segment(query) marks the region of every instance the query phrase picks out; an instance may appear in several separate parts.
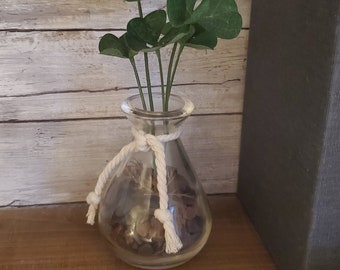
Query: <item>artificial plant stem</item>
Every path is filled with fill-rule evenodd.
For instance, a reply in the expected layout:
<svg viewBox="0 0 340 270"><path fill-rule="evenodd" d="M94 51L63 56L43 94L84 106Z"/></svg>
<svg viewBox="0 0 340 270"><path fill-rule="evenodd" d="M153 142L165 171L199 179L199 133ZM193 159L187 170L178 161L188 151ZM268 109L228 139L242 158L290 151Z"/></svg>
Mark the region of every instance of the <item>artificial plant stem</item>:
<svg viewBox="0 0 340 270"><path fill-rule="evenodd" d="M160 50L158 50L160 49L156 50L156 53L158 61L160 74L161 91L162 97L162 106L163 112L165 109L165 92L164 79L162 63L161 58Z"/></svg>
<svg viewBox="0 0 340 270"><path fill-rule="evenodd" d="M147 84L149 100L150 110L153 111L154 111L153 99L152 95L151 82L150 76L149 65L148 55L145 51L144 53L145 71Z"/></svg>
<svg viewBox="0 0 340 270"><path fill-rule="evenodd" d="M138 0L137 3L138 5L139 17L143 18L143 15L142 8L140 0Z"/></svg>
<svg viewBox="0 0 340 270"><path fill-rule="evenodd" d="M138 72L135 61L133 57L129 58L130 60L131 65L132 65L135 76L137 83L139 91L139 93L141 100L144 111L145 110L147 109L145 100L141 84Z"/></svg>
<svg viewBox="0 0 340 270"><path fill-rule="evenodd" d="M174 43L174 44L170 58L169 63L167 75L167 80L166 93L164 111L168 111L168 98L166 97L170 96L171 89L171 85L172 69L173 64L177 48L177 43Z"/></svg>
<svg viewBox="0 0 340 270"><path fill-rule="evenodd" d="M148 55L145 51L144 54L145 71L146 79L148 91L149 100L150 108L151 111L154 111L153 99L152 96L151 83L149 67ZM140 19L141 18L143 18L143 13L141 3L141 1L139 0L137 2L139 14ZM144 109L146 109L145 107Z"/></svg>
<svg viewBox="0 0 340 270"><path fill-rule="evenodd" d="M180 58L184 48L184 46L185 45L181 44L180 45L177 55L175 63L172 71L170 83L170 88L169 88L170 90L167 96L167 98L166 102L168 103L169 101L171 90L174 80L175 75L176 73Z"/></svg>

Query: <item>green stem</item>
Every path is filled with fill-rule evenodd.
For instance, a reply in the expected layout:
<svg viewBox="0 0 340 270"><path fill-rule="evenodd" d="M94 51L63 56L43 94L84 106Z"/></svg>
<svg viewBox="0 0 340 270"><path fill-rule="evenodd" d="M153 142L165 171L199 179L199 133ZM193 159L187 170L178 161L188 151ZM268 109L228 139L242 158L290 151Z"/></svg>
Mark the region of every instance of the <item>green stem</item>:
<svg viewBox="0 0 340 270"><path fill-rule="evenodd" d="M168 111L168 96L170 96L171 90L171 86L172 68L173 64L177 48L177 43L174 43L174 44L170 58L169 63L167 75L167 79L166 92L164 111Z"/></svg>
<svg viewBox="0 0 340 270"><path fill-rule="evenodd" d="M151 84L150 74L149 65L148 55L145 51L144 53L144 55L145 71L146 79L148 91L149 100L150 108L151 111L154 111L153 99L152 95ZM142 9L141 0L138 0L137 2L138 6L139 16L141 18L143 18L143 13Z"/></svg>
<svg viewBox="0 0 340 270"><path fill-rule="evenodd" d="M156 53L158 61L160 73L161 90L162 96L162 104L163 112L165 109L165 90L164 79L162 63L161 58L160 49L159 49L155 51L157 52Z"/></svg>
<svg viewBox="0 0 340 270"><path fill-rule="evenodd" d="M152 94L151 83L149 67L149 62L148 55L145 51L144 53L145 71L147 84L149 100L150 110L153 111L154 111L154 107Z"/></svg>
<svg viewBox="0 0 340 270"><path fill-rule="evenodd" d="M142 8L140 0L137 1L138 6L139 16L141 18L143 18L143 15Z"/></svg>
<svg viewBox="0 0 340 270"><path fill-rule="evenodd" d="M131 66L132 65L135 76L137 83L139 91L139 93L141 100L143 108L144 110L148 109L146 108L146 104L142 88L138 72L134 58L133 57L128 59L130 59Z"/></svg>
<svg viewBox="0 0 340 270"><path fill-rule="evenodd" d="M175 75L176 73L180 58L184 48L184 45L181 44L179 49L177 55L174 67L173 68L172 74L171 77L170 86L170 90L167 96L167 102L166 100L167 104L169 101L171 90L174 80Z"/></svg>

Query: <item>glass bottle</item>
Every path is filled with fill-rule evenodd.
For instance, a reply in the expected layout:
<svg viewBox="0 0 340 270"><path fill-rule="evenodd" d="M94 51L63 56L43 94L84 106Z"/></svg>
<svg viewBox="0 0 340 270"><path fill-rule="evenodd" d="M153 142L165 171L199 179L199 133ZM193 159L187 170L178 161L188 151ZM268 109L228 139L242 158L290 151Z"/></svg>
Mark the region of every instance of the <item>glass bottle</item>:
<svg viewBox="0 0 340 270"><path fill-rule="evenodd" d="M178 237L182 241L182 246L178 252L168 253L165 248L166 244L164 226L155 216L155 210L159 208L160 197L157 185L157 168L155 160L155 153L150 149L146 149L146 152L138 151L131 155L121 173L112 179L106 189L100 203L98 220L99 228L104 237L108 240L117 256L128 264L141 268L150 269L164 269L174 267L184 263L196 255L203 247L207 241L211 230L212 223L210 211L206 196L192 169L180 139L178 138L163 143L165 155L168 202L168 209L171 213L173 225ZM133 96L125 100L121 107L131 122L134 130L158 136L178 133L184 121L191 113L194 107L191 101L175 95L171 95L168 111L163 112L162 94L153 94L154 112L143 110L139 95ZM149 100L146 94L144 100Z"/></svg>

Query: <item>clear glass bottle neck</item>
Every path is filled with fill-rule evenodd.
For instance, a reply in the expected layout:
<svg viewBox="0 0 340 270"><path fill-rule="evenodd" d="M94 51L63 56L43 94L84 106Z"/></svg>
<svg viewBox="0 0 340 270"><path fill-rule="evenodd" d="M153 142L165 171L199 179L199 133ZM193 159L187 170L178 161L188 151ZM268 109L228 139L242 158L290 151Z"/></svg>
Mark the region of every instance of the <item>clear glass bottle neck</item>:
<svg viewBox="0 0 340 270"><path fill-rule="evenodd" d="M144 109L139 95L132 96L123 101L121 108L136 129L145 131L144 132L156 135L169 134L178 131L178 129L187 117L192 113L194 106L190 100L176 95L171 95L169 100L168 111L163 111L163 99L161 93L153 93L153 103L154 111L146 110ZM149 98L146 93L143 98L148 101L147 108L150 108L149 103Z"/></svg>

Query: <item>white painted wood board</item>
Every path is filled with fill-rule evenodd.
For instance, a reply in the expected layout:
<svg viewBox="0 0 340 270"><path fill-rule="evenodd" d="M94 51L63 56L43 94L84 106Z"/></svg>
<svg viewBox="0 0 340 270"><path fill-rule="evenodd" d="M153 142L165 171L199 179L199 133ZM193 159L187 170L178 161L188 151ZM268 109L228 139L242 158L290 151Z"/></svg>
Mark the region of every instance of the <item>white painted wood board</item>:
<svg viewBox="0 0 340 270"><path fill-rule="evenodd" d="M22 0L2 0L0 12L0 29L71 29L120 29L125 28L129 19L138 16L138 12L135 3L129 3L122 0L60 0L56 1L46 0L36 0L32 1ZM243 27L249 28L250 8L251 0L237 0L239 10L243 17ZM162 9L165 5L166 0L143 0L144 13L146 14L157 8Z"/></svg>
<svg viewBox="0 0 340 270"><path fill-rule="evenodd" d="M57 32L53 31L43 32L0 32L0 96L20 96L30 94L35 94L71 91L116 90L136 87L136 83L131 66L128 60L98 54L98 44L100 37L106 32L88 31L66 31ZM181 59L175 79L175 84L202 84L211 85L224 83L230 80L243 80L245 72L248 37L248 31L243 30L237 39L231 40L221 40L214 51L197 50L186 48ZM159 70L154 58L150 59L152 81L154 85L159 85ZM143 85L145 85L143 59L140 54L136 61L142 80ZM164 61L166 62L171 52L171 47L167 47L164 51Z"/></svg>
<svg viewBox="0 0 340 270"><path fill-rule="evenodd" d="M14 201L14 205L25 205L61 202L84 201L88 192L94 188L97 177L108 161L119 151L122 146L130 141L130 125L126 119L107 119L105 120L95 120L48 122L35 122L11 124L0 124L0 170L1 174L0 189L0 206L7 205ZM208 116L192 117L187 120L182 138L184 146L200 180L208 193L236 192L241 115L218 115Z"/></svg>
<svg viewBox="0 0 340 270"><path fill-rule="evenodd" d="M92 189L96 178L105 164L129 139L129 125L120 109L121 100L137 92L135 80L129 63L125 60L99 55L97 47L100 37L109 31L119 36L123 32L128 19L137 14L134 4L116 0L61 0L57 1L41 0L2 0L0 14L0 206L12 203L19 205L83 201L87 192ZM221 40L215 51L196 51L189 48L185 49L175 80L174 93L186 96L192 100L196 106L193 116L189 118L182 139L199 177L208 193L236 192L243 99L249 29L250 0L237 0L244 23L239 37L234 40ZM151 72L153 85L157 88L160 80L155 58L151 56ZM162 7L165 0L144 0L146 14L153 4ZM144 84L142 59L137 57L137 64ZM163 59L169 59L170 48L163 50Z"/></svg>

